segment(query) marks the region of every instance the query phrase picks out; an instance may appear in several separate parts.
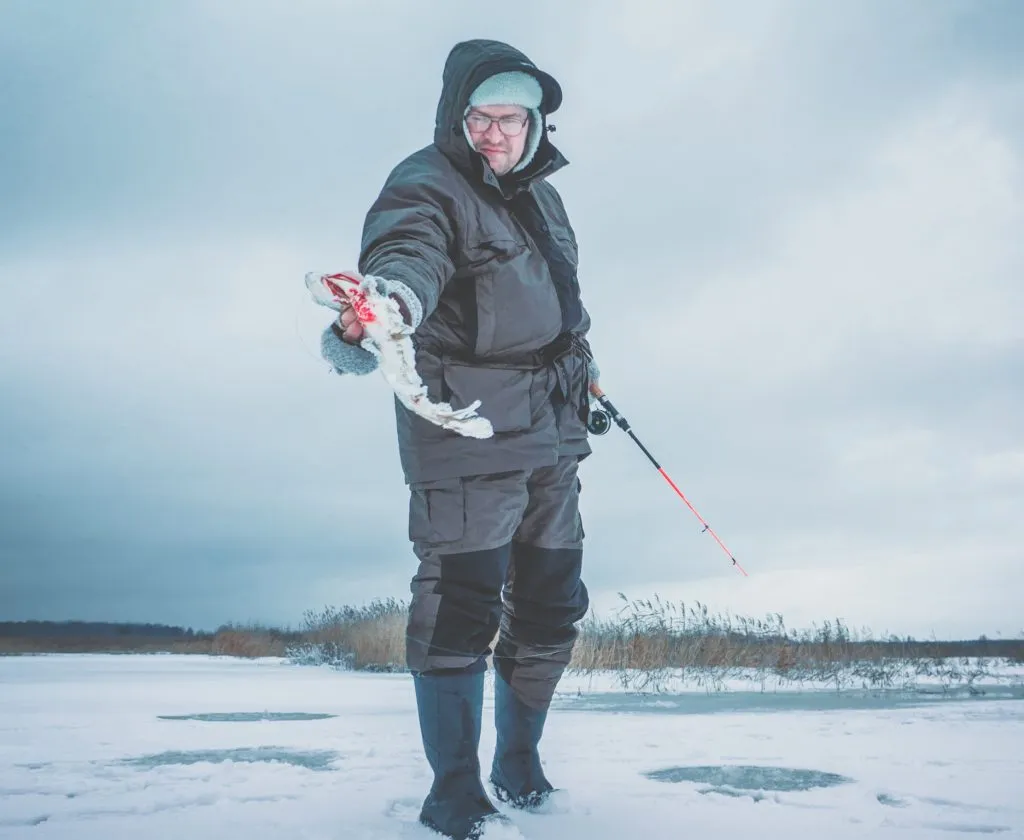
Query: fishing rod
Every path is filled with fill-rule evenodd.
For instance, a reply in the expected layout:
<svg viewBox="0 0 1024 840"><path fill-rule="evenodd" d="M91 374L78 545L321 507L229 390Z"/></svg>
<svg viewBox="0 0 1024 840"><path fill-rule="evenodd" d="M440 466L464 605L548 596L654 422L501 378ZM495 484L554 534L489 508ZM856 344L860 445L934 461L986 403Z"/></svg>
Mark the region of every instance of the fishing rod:
<svg viewBox="0 0 1024 840"><path fill-rule="evenodd" d="M613 421L634 441L655 468L703 525L702 533L709 532L730 559L733 566L745 576L749 576L715 532L699 513L660 464L633 431L627 420L614 406L607 396L596 383L591 383L589 391L597 399L603 410L592 410L588 422L588 429L593 434L602 435L608 432Z"/></svg>

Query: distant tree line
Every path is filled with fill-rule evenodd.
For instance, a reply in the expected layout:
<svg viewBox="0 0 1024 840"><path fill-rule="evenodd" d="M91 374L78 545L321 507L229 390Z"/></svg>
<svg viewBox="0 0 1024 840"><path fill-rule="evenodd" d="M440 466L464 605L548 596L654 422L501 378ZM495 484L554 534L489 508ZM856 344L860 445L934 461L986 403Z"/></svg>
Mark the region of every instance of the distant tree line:
<svg viewBox="0 0 1024 840"><path fill-rule="evenodd" d="M253 624L223 624L212 632L158 623L68 621L36 621L0 622L0 655L40 653L126 653L131 652L229 655L242 656L284 656L287 646L302 641L302 634L296 631Z"/></svg>
<svg viewBox="0 0 1024 840"><path fill-rule="evenodd" d="M209 635L202 632L196 632L191 628L151 623L94 622L78 621L19 621L17 622L0 622L0 637L7 638L64 639L71 638L120 638L131 637L135 638L188 640Z"/></svg>

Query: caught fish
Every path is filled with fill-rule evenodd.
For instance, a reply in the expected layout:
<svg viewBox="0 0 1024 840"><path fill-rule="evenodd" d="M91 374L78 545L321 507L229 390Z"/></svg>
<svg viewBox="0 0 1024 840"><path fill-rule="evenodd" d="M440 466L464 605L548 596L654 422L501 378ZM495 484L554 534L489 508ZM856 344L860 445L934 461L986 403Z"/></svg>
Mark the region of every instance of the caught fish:
<svg viewBox="0 0 1024 840"><path fill-rule="evenodd" d="M493 436L493 428L489 420L477 413L481 403L478 399L464 408L455 409L448 403L431 401L415 366L415 352L411 340L412 328L406 324L396 301L380 292L376 278L352 272L325 274L310 272L305 275L305 283L316 303L339 311L345 303L350 304L363 328L365 337L361 345L377 357L380 371L404 406L430 422L467 437L483 439Z"/></svg>

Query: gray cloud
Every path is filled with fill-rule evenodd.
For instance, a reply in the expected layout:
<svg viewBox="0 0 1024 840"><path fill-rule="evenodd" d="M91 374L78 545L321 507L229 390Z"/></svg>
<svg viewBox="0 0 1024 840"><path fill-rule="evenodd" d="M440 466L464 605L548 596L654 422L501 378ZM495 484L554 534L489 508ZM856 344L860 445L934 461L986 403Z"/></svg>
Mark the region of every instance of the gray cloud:
<svg viewBox="0 0 1024 840"><path fill-rule="evenodd" d="M323 603L405 594L414 562L405 537L405 493L394 448L392 404L380 379L339 382L315 358L322 318L298 283L305 270L351 265L363 215L389 168L430 138L442 60L454 41L496 36L517 44L560 78L567 94L555 138L573 164L557 178L581 242L584 287L607 389L693 502L752 573L744 580L628 440L613 430L584 468L588 579L599 610L611 609L616 591L706 600L723 609L784 612L791 624L836 615L900 633L1018 633L1019 613L1006 583L1024 552L1024 338L1018 313L1024 310L1024 59L1024 15L1014 2L829 5L793 2L634 6L609 0L594 5L526 3L507 25L479 25L476 4L248 3L245 15L219 3L47 5L8 2L0 13L0 281L5 292L0 327L0 618L124 618L208 625L252 618L291 622Z"/></svg>

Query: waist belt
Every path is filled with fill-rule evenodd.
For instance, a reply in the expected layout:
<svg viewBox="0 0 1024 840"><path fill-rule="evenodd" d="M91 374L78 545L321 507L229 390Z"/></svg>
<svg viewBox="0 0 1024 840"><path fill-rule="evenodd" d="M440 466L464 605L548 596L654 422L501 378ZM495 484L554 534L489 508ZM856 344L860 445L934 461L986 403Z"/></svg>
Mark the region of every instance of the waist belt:
<svg viewBox="0 0 1024 840"><path fill-rule="evenodd" d="M585 424L589 413L588 392L589 376L587 362L589 355L584 340L569 332L561 334L551 342L538 350L513 354L497 359L480 358L471 353L443 352L439 354L442 361L484 368L537 371L549 368L553 371L557 385L556 391L564 402L576 405L578 415ZM570 367L567 363L570 355L579 353L582 364Z"/></svg>
<svg viewBox="0 0 1024 840"><path fill-rule="evenodd" d="M443 360L477 367L520 370L540 370L553 364L575 350L576 342L573 333L563 333L551 342L538 350L528 351L505 355L498 359L480 358L471 353L445 352L441 355Z"/></svg>

